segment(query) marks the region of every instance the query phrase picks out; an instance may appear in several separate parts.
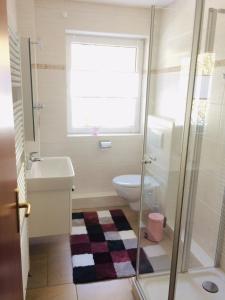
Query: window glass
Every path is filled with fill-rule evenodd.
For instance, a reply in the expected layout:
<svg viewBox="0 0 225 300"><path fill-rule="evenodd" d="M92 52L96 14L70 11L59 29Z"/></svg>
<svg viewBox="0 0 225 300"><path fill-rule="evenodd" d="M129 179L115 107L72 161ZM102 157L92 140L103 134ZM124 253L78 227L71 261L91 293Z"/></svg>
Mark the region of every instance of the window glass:
<svg viewBox="0 0 225 300"><path fill-rule="evenodd" d="M68 78L68 89L69 107L68 112L69 122L69 133L89 134L97 131L99 133L132 133L139 132L140 122L140 99L141 91L142 71L143 41L132 40L123 39L119 42L113 38L96 38L96 43L94 43L93 35L88 43L88 36L85 43L75 36L69 39L68 48L69 57L67 66ZM102 39L102 44L98 41Z"/></svg>

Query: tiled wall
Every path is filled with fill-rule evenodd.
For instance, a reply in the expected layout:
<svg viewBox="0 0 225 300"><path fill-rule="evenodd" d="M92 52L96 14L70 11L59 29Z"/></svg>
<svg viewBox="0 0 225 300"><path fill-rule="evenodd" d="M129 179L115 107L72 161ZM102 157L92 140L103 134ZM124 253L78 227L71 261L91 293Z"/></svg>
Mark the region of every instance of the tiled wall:
<svg viewBox="0 0 225 300"><path fill-rule="evenodd" d="M199 169L200 169L197 185L197 191L194 222L193 233L193 238L202 248L211 259L214 260L216 252L218 238L220 219L222 211L222 205L225 187L225 165L224 163L225 155L225 82L224 76L225 70L225 65L224 61L225 57L225 44L224 40L225 28L225 14L218 14L214 48L216 63L211 76L211 89L209 89L209 96L207 100L202 100L198 101L198 105L205 102L204 127L204 131L202 137L202 145L200 163ZM225 8L224 1L219 0L215 1L206 1L203 29L201 52L202 54L204 50L206 31L206 27L209 7L216 8ZM225 244L222 259L222 266L225 271ZM224 233L218 239L224 239ZM225 212L223 212L223 218L225 218Z"/></svg>
<svg viewBox="0 0 225 300"><path fill-rule="evenodd" d="M170 177L167 185L162 185L165 205L165 212L168 218L169 225L173 228L176 205L177 188L179 179L179 168L182 132L186 100L187 86L187 66L190 58L191 44L192 42L193 16L195 1L177 1L166 9L157 12L157 30L155 34L155 58L152 73L152 98L153 104L150 108L150 113L161 117L170 118L175 121L175 126L173 142L173 148L171 152ZM224 50L225 46L224 41L225 15L220 14L217 20L217 28L215 42L216 63L212 75L211 90L210 95L206 103L204 132L202 142L202 146L200 158L200 170L197 184L197 190L195 210L193 224L193 240L202 248L206 255L213 261L216 250L218 238L219 224L225 185L225 164L223 163L225 150L225 117L224 113L225 93L225 80L223 76L225 72L225 63L224 65L225 54ZM225 8L222 0L217 1L206 1L205 14L203 26L202 43L202 47L201 52L204 52L205 38L207 23L208 7L221 8ZM224 244L221 265L225 271L225 242ZM190 154L192 150L193 144L190 144Z"/></svg>
<svg viewBox="0 0 225 300"><path fill-rule="evenodd" d="M37 68L38 74L38 87L39 101L45 105L44 109L41 113L40 118L40 139L41 155L67 155L71 157L75 168L76 178L76 197L90 197L98 195L107 195L115 193L111 181L114 176L125 174L140 173L141 162L142 144L143 139L142 135L112 136L104 137L112 141L112 149L101 151L98 147L98 142L102 137L67 137L67 122L66 71L66 51L65 32L67 29L71 30L139 35L148 36L149 32L150 16L150 11L146 9L142 9L119 7L107 5L91 4L68 0L69 1L59 0L54 1L48 0L35 0L35 13L37 38L42 40L43 45L43 49L37 48L37 60L34 68ZM68 13L64 18L64 12Z"/></svg>

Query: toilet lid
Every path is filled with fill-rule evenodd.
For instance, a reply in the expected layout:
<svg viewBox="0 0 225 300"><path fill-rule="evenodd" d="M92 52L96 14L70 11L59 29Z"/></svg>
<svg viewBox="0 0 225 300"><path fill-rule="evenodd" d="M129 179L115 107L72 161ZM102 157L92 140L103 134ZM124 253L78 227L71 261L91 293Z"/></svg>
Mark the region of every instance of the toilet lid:
<svg viewBox="0 0 225 300"><path fill-rule="evenodd" d="M114 183L122 186L133 187L139 187L141 184L141 175L136 175L136 174L134 175L123 175L115 177L113 180ZM146 176L145 179L145 184L150 184L151 182L150 176Z"/></svg>

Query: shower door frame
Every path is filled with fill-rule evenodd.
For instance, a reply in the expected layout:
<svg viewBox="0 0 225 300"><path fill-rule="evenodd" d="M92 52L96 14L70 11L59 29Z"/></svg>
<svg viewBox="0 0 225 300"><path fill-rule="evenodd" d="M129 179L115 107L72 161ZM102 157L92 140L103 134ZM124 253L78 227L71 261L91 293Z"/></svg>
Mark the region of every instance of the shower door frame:
<svg viewBox="0 0 225 300"><path fill-rule="evenodd" d="M200 47L202 25L204 10L205 0L196 0L195 17L194 21L193 36L191 56L188 87L187 96L184 126L182 144L179 185L178 188L178 193L176 211L175 221L174 236L172 254L169 289L168 300L172 300L175 299L175 295L178 269L177 271L180 243L181 227L184 202L184 192L186 175L188 155L189 142L191 126L191 119L193 104L194 92L196 76L198 56ZM187 231L186 234L190 234Z"/></svg>
<svg viewBox="0 0 225 300"><path fill-rule="evenodd" d="M170 274L169 285L168 300L174 300L175 296L177 277L178 269L177 271L178 261L178 257L180 245L181 226L184 201L184 192L187 163L188 150L190 133L191 117L195 83L197 67L197 63L200 44L201 36L202 23L204 12L204 8L205 0L196 0L192 45L188 84L184 126L182 140L182 146L178 190L175 221L172 255L170 272L166 274ZM145 159L145 152L147 140L147 129L148 109L150 105L150 96L151 74L152 58L154 38L155 6L151 6L151 23L150 27L149 50L148 76L147 81L146 105L145 120L144 133L143 154L142 169L141 192L139 223L138 248L137 257L136 276L134 280L134 288L137 294L140 299L146 299L144 292L139 282L139 259L141 239L141 230L142 206L144 187L144 173L146 160ZM158 274L155 276L159 276L164 274ZM154 276L154 274L150 276Z"/></svg>

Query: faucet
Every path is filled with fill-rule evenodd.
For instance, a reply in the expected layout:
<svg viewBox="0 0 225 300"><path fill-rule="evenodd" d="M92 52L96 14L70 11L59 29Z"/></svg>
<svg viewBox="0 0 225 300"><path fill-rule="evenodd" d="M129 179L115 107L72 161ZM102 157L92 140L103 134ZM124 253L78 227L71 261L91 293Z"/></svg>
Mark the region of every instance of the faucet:
<svg viewBox="0 0 225 300"><path fill-rule="evenodd" d="M26 164L26 169L27 171L31 170L32 166L32 163L35 162L43 160L39 157L35 157L35 154L38 154L38 152L31 152L29 155L29 159L27 159Z"/></svg>
<svg viewBox="0 0 225 300"><path fill-rule="evenodd" d="M43 160L39 157L34 156L39 153L37 152L31 152L29 155L29 161L34 162L40 161Z"/></svg>

